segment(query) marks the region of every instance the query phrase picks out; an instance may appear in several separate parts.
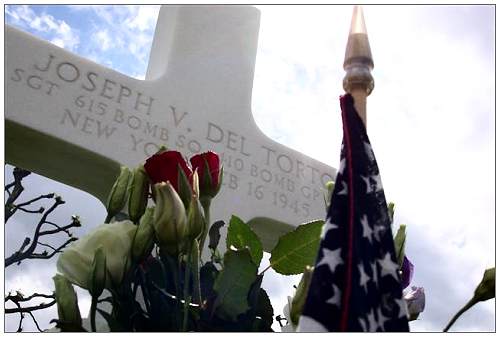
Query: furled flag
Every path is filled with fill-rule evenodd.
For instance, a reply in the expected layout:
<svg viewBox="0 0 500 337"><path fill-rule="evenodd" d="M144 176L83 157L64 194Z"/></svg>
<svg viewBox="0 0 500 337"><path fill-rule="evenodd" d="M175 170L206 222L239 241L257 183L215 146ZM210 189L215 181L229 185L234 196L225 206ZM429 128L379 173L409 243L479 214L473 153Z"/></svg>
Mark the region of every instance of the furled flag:
<svg viewBox="0 0 500 337"><path fill-rule="evenodd" d="M407 308L403 298L387 206L377 164L363 123L355 110L353 97L349 94L340 97L343 125L343 138L340 163L326 221L321 236L321 241L308 294L299 322L298 331L305 332L348 331L408 331Z"/></svg>

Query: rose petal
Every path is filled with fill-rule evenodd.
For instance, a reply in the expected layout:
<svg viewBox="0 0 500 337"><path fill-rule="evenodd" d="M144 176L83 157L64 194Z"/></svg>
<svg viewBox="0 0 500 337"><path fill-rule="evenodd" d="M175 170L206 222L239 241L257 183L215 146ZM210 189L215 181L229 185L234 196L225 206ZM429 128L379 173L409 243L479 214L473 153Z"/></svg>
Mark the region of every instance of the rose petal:
<svg viewBox="0 0 500 337"><path fill-rule="evenodd" d="M189 180L192 174L191 170L188 166L181 153L177 151L166 151L154 155L146 160L144 167L149 177L153 183L165 182L169 181L178 192L179 186L178 180L179 174L179 168L183 170Z"/></svg>
<svg viewBox="0 0 500 337"><path fill-rule="evenodd" d="M205 162L209 163L208 164L209 171L211 175L211 183L212 188L216 188L219 182L220 164L220 159L218 155L211 151L209 151L204 153L193 156L190 160L193 170L197 169L200 181L200 185L204 185L203 184L205 177Z"/></svg>

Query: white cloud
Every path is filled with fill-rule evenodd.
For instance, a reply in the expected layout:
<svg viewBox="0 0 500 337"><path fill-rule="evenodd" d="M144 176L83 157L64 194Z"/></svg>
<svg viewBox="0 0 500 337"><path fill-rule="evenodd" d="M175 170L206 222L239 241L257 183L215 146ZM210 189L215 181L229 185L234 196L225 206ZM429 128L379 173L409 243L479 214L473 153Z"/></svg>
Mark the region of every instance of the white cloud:
<svg viewBox="0 0 500 337"><path fill-rule="evenodd" d="M112 41L109 35L109 33L105 28L104 30L100 30L93 34L96 41L101 47L102 50L105 51L109 49L112 45Z"/></svg>
<svg viewBox="0 0 500 337"><path fill-rule="evenodd" d="M106 6L83 6L71 7L75 10L80 11L91 11L97 19L92 34L95 38L91 40L90 44L85 47L84 54L92 59L105 65L113 67L118 71L127 73L129 75L141 72L145 74L155 26L159 10L159 6L126 6L108 5ZM110 55L105 55L105 52L111 52L115 55L120 54L121 62L104 62ZM124 62L125 59L131 61ZM95 56L103 54L103 56Z"/></svg>
<svg viewBox="0 0 500 337"><path fill-rule="evenodd" d="M156 21L158 16L159 6L129 6L130 12L130 16L126 18L125 24L132 29L137 29L142 32L150 30L155 28Z"/></svg>
<svg viewBox="0 0 500 337"><path fill-rule="evenodd" d="M39 32L51 35L51 42L62 48L65 48L71 51L75 51L79 44L79 38L78 33L73 30L64 20L59 20L50 15L43 13L41 15L37 15L32 9L25 5L20 6L8 6L6 9L6 13L13 19L15 24Z"/></svg>

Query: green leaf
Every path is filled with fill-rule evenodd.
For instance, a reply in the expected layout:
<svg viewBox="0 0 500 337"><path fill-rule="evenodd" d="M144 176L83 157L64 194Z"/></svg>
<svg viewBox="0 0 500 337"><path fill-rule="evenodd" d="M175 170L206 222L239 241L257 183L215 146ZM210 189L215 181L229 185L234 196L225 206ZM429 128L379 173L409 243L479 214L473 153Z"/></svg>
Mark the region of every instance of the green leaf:
<svg viewBox="0 0 500 337"><path fill-rule="evenodd" d="M278 241L278 238L282 236L287 233L292 232L296 227L288 223L283 222L273 219L265 217L256 217L251 219L247 222L248 226L257 234L261 241L263 245L264 250L267 252L271 251L276 245Z"/></svg>
<svg viewBox="0 0 500 337"><path fill-rule="evenodd" d="M202 298L212 298L214 294L214 289L213 291L214 284L216 279L219 274L219 272L212 262L206 262L200 269L200 285Z"/></svg>
<svg viewBox="0 0 500 337"><path fill-rule="evenodd" d="M183 202L185 209L188 209L191 201L191 197L193 193L190 182L183 169L178 164L178 185L180 185L173 188L178 189L177 191L180 198Z"/></svg>
<svg viewBox="0 0 500 337"><path fill-rule="evenodd" d="M323 220L317 220L299 226L295 230L280 237L277 245L271 252L270 262L273 269L277 272L284 275L292 275L302 273L304 269L307 265L314 265L314 261L316 257L319 245L321 232L324 222Z"/></svg>
<svg viewBox="0 0 500 337"><path fill-rule="evenodd" d="M254 263L248 249L234 250L229 249L225 254L224 259L224 268L219 274L215 282L214 286L217 296L214 306L216 308L218 316L224 319L235 321L239 315L247 311L249 307L247 298L251 287L257 276L257 267Z"/></svg>
<svg viewBox="0 0 500 337"><path fill-rule="evenodd" d="M227 236L226 245L229 250L232 245L237 249L248 247L250 251L252 258L256 266L259 266L261 260L263 256L263 249L262 244L258 237L246 223L236 216L233 215L230 220Z"/></svg>
<svg viewBox="0 0 500 337"><path fill-rule="evenodd" d="M389 216L389 218L392 225L394 218L395 204L393 202L389 202L388 206L387 204Z"/></svg>
<svg viewBox="0 0 500 337"><path fill-rule="evenodd" d="M261 289L261 285L263 280L263 275L258 275L251 287L251 288L248 295L248 301L249 305L251 308L248 312L254 315L255 315L256 309L258 302L259 293L259 289Z"/></svg>
<svg viewBox="0 0 500 337"><path fill-rule="evenodd" d="M273 322L273 318L274 314L272 305L270 301L269 297L264 289L260 288L259 290L259 294L257 308L256 316L261 317L262 321L259 325L259 331L272 331L271 328Z"/></svg>
<svg viewBox="0 0 500 337"><path fill-rule="evenodd" d="M224 221L218 221L213 224L212 225L209 230L209 242L208 247L214 250L216 250L221 236L220 233L220 228L225 225Z"/></svg>
<svg viewBox="0 0 500 337"><path fill-rule="evenodd" d="M400 268L401 268L404 260L405 253L406 231L406 225L400 225L400 226L394 239L395 250L396 258L398 262Z"/></svg>

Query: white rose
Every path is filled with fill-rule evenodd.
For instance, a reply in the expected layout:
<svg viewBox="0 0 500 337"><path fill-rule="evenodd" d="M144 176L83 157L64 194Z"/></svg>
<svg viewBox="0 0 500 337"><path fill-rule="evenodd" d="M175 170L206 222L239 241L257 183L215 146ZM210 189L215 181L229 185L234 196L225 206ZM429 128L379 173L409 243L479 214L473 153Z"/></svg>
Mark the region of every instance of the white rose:
<svg viewBox="0 0 500 337"><path fill-rule="evenodd" d="M106 267L108 274L106 281L106 288L111 288L111 286L120 284L125 273L131 265L131 249L133 240L137 227L131 221L127 220L126 221L116 222L108 224L102 224L86 235L73 243L62 252L57 261L57 271L62 274L71 282L83 288L88 289L89 276L91 272L93 258L98 247L102 246L106 257Z"/></svg>

